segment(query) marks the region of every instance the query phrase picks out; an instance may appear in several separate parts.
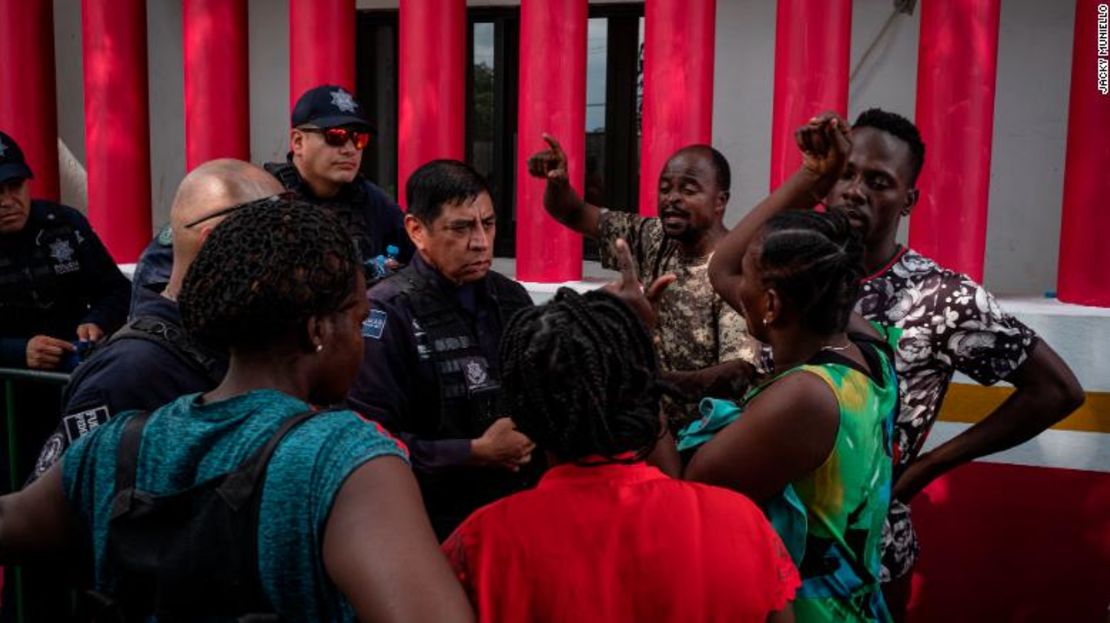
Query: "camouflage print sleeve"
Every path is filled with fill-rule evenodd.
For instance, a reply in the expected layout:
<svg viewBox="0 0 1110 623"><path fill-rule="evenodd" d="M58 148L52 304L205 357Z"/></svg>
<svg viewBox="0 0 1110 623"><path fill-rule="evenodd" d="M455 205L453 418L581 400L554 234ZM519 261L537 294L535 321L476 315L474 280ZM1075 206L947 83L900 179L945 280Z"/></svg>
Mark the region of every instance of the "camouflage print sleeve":
<svg viewBox="0 0 1110 623"><path fill-rule="evenodd" d="M762 345L748 333L746 321L739 313L726 303L719 301L720 310L718 317L718 360L722 362L739 359L759 367Z"/></svg>
<svg viewBox="0 0 1110 623"><path fill-rule="evenodd" d="M646 281L645 276L649 269L645 258L654 258L663 244L663 230L658 218L645 218L632 213L604 210L600 216L598 246L599 244L602 266L613 270L617 269L616 259L612 252L612 246L619 237L625 239L640 269L641 279Z"/></svg>

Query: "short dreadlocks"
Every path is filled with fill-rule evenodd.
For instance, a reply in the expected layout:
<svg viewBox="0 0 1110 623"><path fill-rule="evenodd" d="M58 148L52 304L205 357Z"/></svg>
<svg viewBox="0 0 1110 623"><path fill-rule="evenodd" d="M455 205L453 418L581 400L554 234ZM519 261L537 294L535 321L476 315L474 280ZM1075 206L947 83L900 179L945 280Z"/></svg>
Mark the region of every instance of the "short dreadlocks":
<svg viewBox="0 0 1110 623"><path fill-rule="evenodd" d="M550 303L517 312L506 327L501 346L503 404L519 430L563 461L573 461L596 455L616 461L620 455L632 452L637 460L649 454L660 435L658 368L651 340L643 324L625 304L605 291L582 294L562 287Z"/></svg>
<svg viewBox="0 0 1110 623"><path fill-rule="evenodd" d="M276 342L300 331L309 317L337 312L350 300L355 289L359 265L352 240L337 220L311 204L288 198L268 198L245 203L212 231L187 273L179 297L179 304L184 325L192 335L215 346L256 351L263 351Z"/></svg>

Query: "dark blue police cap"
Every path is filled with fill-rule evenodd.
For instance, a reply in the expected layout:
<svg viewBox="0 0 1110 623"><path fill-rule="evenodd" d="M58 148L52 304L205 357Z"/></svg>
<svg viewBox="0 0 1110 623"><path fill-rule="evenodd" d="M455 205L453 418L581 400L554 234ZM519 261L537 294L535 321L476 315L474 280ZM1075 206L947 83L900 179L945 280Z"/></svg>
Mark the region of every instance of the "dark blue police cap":
<svg viewBox="0 0 1110 623"><path fill-rule="evenodd" d="M17 143L6 133L0 131L0 183L13 178L19 178L28 179L33 177L31 170L26 163L24 155Z"/></svg>
<svg viewBox="0 0 1110 623"><path fill-rule="evenodd" d="M342 87L335 85L321 85L305 92L296 102L291 117L291 127L311 125L324 129L343 126L353 126L360 129L373 130L372 126L362 114L361 106L351 93Z"/></svg>

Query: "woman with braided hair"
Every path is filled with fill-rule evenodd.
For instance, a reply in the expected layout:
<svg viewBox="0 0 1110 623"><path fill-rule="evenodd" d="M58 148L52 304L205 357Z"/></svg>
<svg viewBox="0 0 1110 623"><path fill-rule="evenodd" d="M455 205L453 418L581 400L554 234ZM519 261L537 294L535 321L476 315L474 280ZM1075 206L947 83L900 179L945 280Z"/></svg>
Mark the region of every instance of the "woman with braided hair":
<svg viewBox="0 0 1110 623"><path fill-rule="evenodd" d="M351 238L334 218L306 203L276 196L238 206L212 232L188 272L178 299L186 328L196 337L230 352L229 370L213 391L184 396L152 412L124 412L80 439L42 478L20 493L0 498L0 561L9 562L74 546L92 551L96 589L119 619L231 620L248 613L272 613L285 620L468 621L473 615L435 541L402 445L360 415L346 410L317 410L342 401L362 359L361 325L368 313L364 277Z"/></svg>
<svg viewBox="0 0 1110 623"><path fill-rule="evenodd" d="M695 453L684 474L687 479L730 488L746 495L767 509L799 567L803 583L794 606L798 621L873 621L890 619L879 587L881 534L890 499L892 465L891 432L899 399L891 349L874 328L861 321L850 323L863 271L862 244L845 215L783 209L797 198L799 184L788 182L757 206L725 237L710 265L710 277L716 291L747 318L752 335L773 348L775 375L748 392L737 411L713 424L715 413L703 418L701 435L710 437ZM807 155L807 167L832 166L814 153L826 154L828 144L845 140L843 128L830 124L812 125L800 130L799 141ZM691 430L679 433L681 447Z"/></svg>
<svg viewBox="0 0 1110 623"><path fill-rule="evenodd" d="M442 545L482 621L537 621L556 622L609 621L673 622L686 621L791 621L789 602L798 583L797 573L777 536L757 507L744 497L722 489L671 479L644 461L666 430L660 417L659 371L647 326L624 300L648 312L626 244L617 244L624 268L621 285L610 292L577 293L565 287L547 304L518 312L507 326L501 346L503 399L514 425L547 452L550 468L535 488L502 499L476 511ZM656 283L646 293L653 299L663 284Z"/></svg>

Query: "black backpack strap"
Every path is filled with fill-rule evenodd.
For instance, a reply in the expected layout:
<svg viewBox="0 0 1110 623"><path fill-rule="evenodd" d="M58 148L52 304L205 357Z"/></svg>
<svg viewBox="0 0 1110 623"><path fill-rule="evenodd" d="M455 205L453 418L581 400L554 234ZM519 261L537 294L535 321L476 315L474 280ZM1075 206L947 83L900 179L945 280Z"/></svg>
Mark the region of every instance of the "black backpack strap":
<svg viewBox="0 0 1110 623"><path fill-rule="evenodd" d="M284 420L263 446L240 465L220 487L221 494L227 503L237 511L249 501L259 482L267 469L270 460L278 445L292 429L307 420L323 412L310 410L299 413ZM255 512L257 516L257 502L262 496L257 493L255 499L256 505Z"/></svg>
<svg viewBox="0 0 1110 623"><path fill-rule="evenodd" d="M280 182L287 190L300 191L302 181L294 166L288 162L266 164L264 168Z"/></svg>
<svg viewBox="0 0 1110 623"><path fill-rule="evenodd" d="M126 339L143 339L160 345L171 351L181 360L198 372L215 382L221 380L222 375L219 362L213 357L205 353L195 344L182 327L164 319L146 316L135 318L110 337L110 342Z"/></svg>
<svg viewBox="0 0 1110 623"><path fill-rule="evenodd" d="M135 485L139 451L141 446L142 434L150 415L150 411L140 411L126 421L117 447L116 484L111 514L113 518L127 511L130 507Z"/></svg>
<svg viewBox="0 0 1110 623"><path fill-rule="evenodd" d="M250 504L251 521L253 538L248 539L245 545L250 568L258 569L259 560L257 535L260 523L260 513L262 493L261 482L273 454L282 440L297 426L324 411L309 410L287 418L270 437L267 442L246 461L219 487L218 492L225 502L236 511L241 510L246 504ZM255 603L269 604L269 599L264 590L260 577L255 577L248 591L254 594L248 601ZM239 619L249 621L256 620L261 621L276 620L276 617L272 619L263 618L255 619Z"/></svg>

